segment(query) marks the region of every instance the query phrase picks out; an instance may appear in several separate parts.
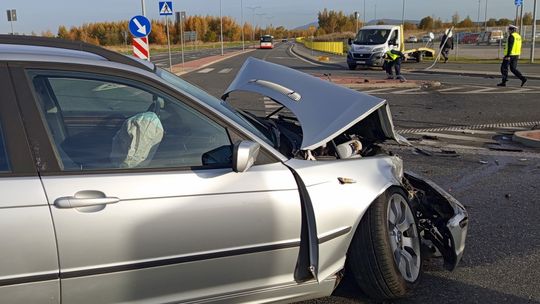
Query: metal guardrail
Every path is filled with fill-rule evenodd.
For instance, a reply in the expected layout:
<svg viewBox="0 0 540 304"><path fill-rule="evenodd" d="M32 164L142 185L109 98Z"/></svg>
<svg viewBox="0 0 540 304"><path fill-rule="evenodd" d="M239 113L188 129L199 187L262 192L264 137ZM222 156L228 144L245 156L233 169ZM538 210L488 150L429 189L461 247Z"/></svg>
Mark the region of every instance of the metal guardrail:
<svg viewBox="0 0 540 304"><path fill-rule="evenodd" d="M302 43L306 47L313 50L318 51L334 54L341 55L345 54L344 51L344 43L342 42L323 42L306 40L306 39L302 37L295 40L299 43Z"/></svg>

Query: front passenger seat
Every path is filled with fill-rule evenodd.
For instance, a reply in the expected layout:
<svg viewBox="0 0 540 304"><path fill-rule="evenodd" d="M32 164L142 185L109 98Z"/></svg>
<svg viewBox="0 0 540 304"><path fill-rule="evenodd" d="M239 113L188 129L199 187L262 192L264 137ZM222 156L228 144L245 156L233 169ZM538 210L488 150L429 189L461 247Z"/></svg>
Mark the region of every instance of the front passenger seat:
<svg viewBox="0 0 540 304"><path fill-rule="evenodd" d="M164 131L163 127L159 118L154 112L145 112L134 115L125 121L120 129L113 138L110 158L114 167L121 168L130 168L143 167L151 161L163 137Z"/></svg>

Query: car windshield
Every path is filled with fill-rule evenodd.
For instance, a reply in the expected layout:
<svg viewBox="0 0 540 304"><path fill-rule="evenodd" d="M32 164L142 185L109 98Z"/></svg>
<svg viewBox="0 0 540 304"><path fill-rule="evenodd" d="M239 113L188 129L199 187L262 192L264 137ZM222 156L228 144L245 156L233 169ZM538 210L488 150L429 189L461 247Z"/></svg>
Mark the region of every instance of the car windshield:
<svg viewBox="0 0 540 304"><path fill-rule="evenodd" d="M224 101L209 94L196 86L161 68L157 68L156 74L161 78L176 88L193 96L221 113L230 119L237 123L269 144L273 146L272 140L266 136L261 132L247 120L239 112Z"/></svg>
<svg viewBox="0 0 540 304"><path fill-rule="evenodd" d="M377 45L386 43L391 30L385 29L364 29L359 31L355 39L354 43L361 45Z"/></svg>

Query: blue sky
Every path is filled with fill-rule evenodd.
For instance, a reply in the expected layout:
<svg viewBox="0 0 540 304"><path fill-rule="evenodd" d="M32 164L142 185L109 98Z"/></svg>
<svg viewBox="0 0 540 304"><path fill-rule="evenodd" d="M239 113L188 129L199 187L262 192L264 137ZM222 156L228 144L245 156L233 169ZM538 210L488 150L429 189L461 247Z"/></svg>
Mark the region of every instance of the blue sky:
<svg viewBox="0 0 540 304"><path fill-rule="evenodd" d="M42 0L0 0L0 33L7 33L11 31L9 22L6 17L6 9L17 9L18 21L14 23L15 32L26 33L33 31L39 33L48 29L56 33L59 25L63 24L69 26L98 21L107 21L126 20L137 14L141 14L141 0ZM362 12L364 0L243 0L244 10L244 17L249 23L255 18L255 23L262 25L283 25L292 28L316 21L316 13L324 8L352 12L356 10ZM444 20L450 20L452 15L456 12L463 18L469 15L473 20L477 20L478 8L478 0L404 0L406 5L405 19L419 19L427 15L439 17ZM370 20L375 17L375 6L377 6L377 18L401 19L402 5L402 0L365 0L366 6L366 19ZM173 4L174 11L185 10L188 14L219 15L219 0L175 0ZM513 19L515 15L514 0L481 0L481 21L484 17L485 1L488 1L488 17ZM228 15L240 19L240 6L241 0L222 0L223 15ZM158 0L144 0L146 4L147 14L150 18L158 18ZM533 0L525 0L524 11L533 11ZM267 14L260 16L254 15L248 7L258 7L262 7L255 10L255 14Z"/></svg>

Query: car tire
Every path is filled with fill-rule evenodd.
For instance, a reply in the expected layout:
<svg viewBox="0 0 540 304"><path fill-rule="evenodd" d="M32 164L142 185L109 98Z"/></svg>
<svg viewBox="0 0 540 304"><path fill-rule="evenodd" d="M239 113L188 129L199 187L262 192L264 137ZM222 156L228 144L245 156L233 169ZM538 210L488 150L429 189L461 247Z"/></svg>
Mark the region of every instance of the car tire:
<svg viewBox="0 0 540 304"><path fill-rule="evenodd" d="M353 276L359 288L369 297L378 300L386 300L399 298L408 294L420 281L422 265L420 240L416 217L410 206L410 202L402 189L397 187L392 187L376 199L364 215L357 229L348 252L347 263L347 269ZM405 227L409 226L405 232L401 232ZM397 259L401 260L398 266Z"/></svg>
<svg viewBox="0 0 540 304"><path fill-rule="evenodd" d="M356 70L357 66L356 64L348 64L349 71L350 70Z"/></svg>

